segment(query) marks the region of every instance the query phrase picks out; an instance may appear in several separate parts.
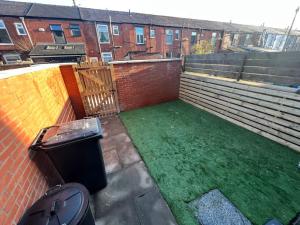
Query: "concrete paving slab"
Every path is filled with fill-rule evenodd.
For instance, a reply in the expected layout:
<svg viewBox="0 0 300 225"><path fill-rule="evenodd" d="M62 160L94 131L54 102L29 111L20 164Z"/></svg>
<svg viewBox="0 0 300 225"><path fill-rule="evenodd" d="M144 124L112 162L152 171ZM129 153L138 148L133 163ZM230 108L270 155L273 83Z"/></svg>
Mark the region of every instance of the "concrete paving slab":
<svg viewBox="0 0 300 225"><path fill-rule="evenodd" d="M148 173L146 168L143 162L138 162L126 168L114 173L108 175L108 183L107 187L93 196L95 215L96 219L112 212L109 212L117 205L121 202L132 199L143 194L147 192L155 185L152 179Z"/></svg>
<svg viewBox="0 0 300 225"><path fill-rule="evenodd" d="M138 218L133 199L126 199L126 200L118 202L119 203L114 204L114 206L110 208L110 212L97 217L95 221L96 221L96 225L141 225Z"/></svg>
<svg viewBox="0 0 300 225"><path fill-rule="evenodd" d="M108 174L109 174L116 171L121 169L122 168L121 164L119 160L118 154L116 150L117 149L111 149L113 150L103 152L104 162L107 175Z"/></svg>
<svg viewBox="0 0 300 225"><path fill-rule="evenodd" d="M217 189L210 191L199 198L190 203L190 207L194 210L196 216L199 222L199 224L206 225L251 225L251 223L232 203Z"/></svg>
<svg viewBox="0 0 300 225"><path fill-rule="evenodd" d="M136 197L135 200L137 208L138 215L142 225L175 225L177 224L168 206L162 197L159 191L156 187L154 187L148 192L142 195Z"/></svg>

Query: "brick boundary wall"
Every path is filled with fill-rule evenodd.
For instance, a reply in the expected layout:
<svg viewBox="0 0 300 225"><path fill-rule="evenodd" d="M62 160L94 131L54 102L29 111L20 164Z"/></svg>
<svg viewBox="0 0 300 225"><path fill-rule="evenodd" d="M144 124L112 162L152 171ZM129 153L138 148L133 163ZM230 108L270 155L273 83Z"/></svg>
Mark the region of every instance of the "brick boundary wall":
<svg viewBox="0 0 300 225"><path fill-rule="evenodd" d="M48 187L46 181L33 162L29 159L28 147L31 143L40 129L57 123L74 120L75 116L60 70L58 66L53 67L41 70L10 76L3 78L0 73L0 153L0 200L1 204L0 209L0 224L16 224L22 215L28 207L43 194ZM21 70L26 71L26 69Z"/></svg>
<svg viewBox="0 0 300 225"><path fill-rule="evenodd" d="M142 107L178 99L179 95L179 88L181 69L181 59L159 59L157 60L148 60L120 61L112 62L114 70L114 75L116 80L120 109L122 111L126 111Z"/></svg>

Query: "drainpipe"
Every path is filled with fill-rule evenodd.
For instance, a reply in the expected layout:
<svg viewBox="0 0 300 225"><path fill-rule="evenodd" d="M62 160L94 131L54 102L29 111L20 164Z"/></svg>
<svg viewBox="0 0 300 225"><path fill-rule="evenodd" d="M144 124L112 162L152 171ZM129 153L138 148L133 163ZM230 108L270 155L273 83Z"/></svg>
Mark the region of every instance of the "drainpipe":
<svg viewBox="0 0 300 225"><path fill-rule="evenodd" d="M34 47L33 42L31 38L30 33L29 33L25 22L24 17L19 17L19 18L24 26L25 29L29 39L32 47Z"/></svg>
<svg viewBox="0 0 300 225"><path fill-rule="evenodd" d="M111 35L113 50L112 48L113 56L114 60L116 60L115 53L115 52L114 37L112 29L112 20L110 15L109 16L110 31L110 35Z"/></svg>
<svg viewBox="0 0 300 225"><path fill-rule="evenodd" d="M97 25L96 21L94 22L96 33L98 46L100 54L101 59L102 61L102 55L101 54L102 52L100 43L99 38L98 30L97 29Z"/></svg>

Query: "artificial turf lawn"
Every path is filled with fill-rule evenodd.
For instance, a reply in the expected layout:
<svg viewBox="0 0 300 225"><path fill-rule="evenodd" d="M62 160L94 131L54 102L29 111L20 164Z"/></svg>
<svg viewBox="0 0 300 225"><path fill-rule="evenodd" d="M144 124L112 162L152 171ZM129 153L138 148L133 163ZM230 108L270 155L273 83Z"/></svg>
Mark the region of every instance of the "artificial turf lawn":
<svg viewBox="0 0 300 225"><path fill-rule="evenodd" d="M192 225L197 223L188 206L189 202L212 189L217 188L254 224L263 224L269 218L277 218L286 224L300 209L300 170L296 167L300 159L300 154L290 149L199 109L179 100L176 101L122 113L121 118L128 130L129 134L145 162L180 225Z"/></svg>

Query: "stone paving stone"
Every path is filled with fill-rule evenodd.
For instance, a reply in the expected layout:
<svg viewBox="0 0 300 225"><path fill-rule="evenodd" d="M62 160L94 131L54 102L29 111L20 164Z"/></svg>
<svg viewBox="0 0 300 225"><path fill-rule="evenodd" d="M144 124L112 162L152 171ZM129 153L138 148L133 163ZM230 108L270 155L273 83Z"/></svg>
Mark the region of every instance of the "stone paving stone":
<svg viewBox="0 0 300 225"><path fill-rule="evenodd" d="M177 224L168 206L162 197L158 189L153 187L150 191L142 195L135 198L135 203L136 201L138 215L142 225L175 225Z"/></svg>
<svg viewBox="0 0 300 225"><path fill-rule="evenodd" d="M133 199L137 196L139 196L147 192L155 185L152 179L148 173L146 168L143 162L138 162L126 168L116 172L108 175L108 184L106 188L93 195L93 199L95 214L96 219L100 218L105 215L111 213L111 210L117 205L127 200Z"/></svg>
<svg viewBox="0 0 300 225"><path fill-rule="evenodd" d="M96 225L141 225L136 211L134 203L132 199L126 199L126 200L118 202L111 207L109 213L102 214L102 216L97 218L96 219Z"/></svg>
<svg viewBox="0 0 300 225"><path fill-rule="evenodd" d="M205 225L251 225L251 223L232 203L217 189L210 191L199 198L190 203L190 207L194 210L196 216L200 224Z"/></svg>
<svg viewBox="0 0 300 225"><path fill-rule="evenodd" d="M118 154L120 161L124 167L125 167L133 163L140 161L141 159L139 155L134 147L131 143L128 143L118 149Z"/></svg>
<svg viewBox="0 0 300 225"><path fill-rule="evenodd" d="M119 160L118 154L116 150L117 149L111 149L113 150L103 152L104 160L105 167L107 175L108 174L114 172L121 169L122 167Z"/></svg>

